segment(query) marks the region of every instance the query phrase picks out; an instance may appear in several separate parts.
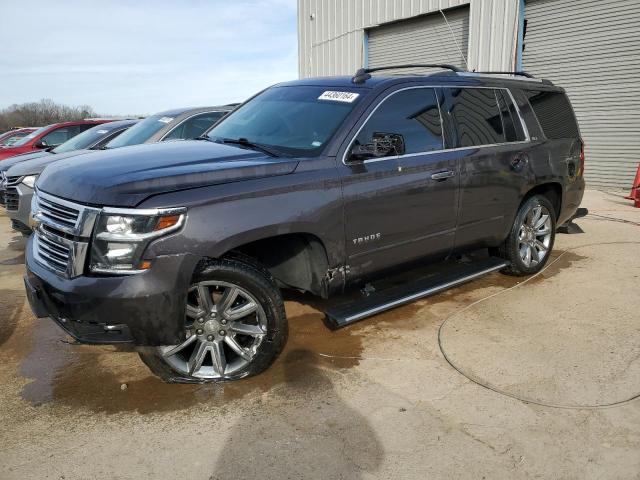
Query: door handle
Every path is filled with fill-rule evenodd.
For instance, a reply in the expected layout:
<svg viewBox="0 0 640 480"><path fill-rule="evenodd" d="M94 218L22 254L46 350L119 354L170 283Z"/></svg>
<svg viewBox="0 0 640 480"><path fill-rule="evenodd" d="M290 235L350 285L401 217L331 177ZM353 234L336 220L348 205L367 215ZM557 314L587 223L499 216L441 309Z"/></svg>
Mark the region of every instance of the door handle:
<svg viewBox="0 0 640 480"><path fill-rule="evenodd" d="M455 176L455 172L450 170L448 171L438 172L431 175L431 179L434 180L444 180L451 177Z"/></svg>

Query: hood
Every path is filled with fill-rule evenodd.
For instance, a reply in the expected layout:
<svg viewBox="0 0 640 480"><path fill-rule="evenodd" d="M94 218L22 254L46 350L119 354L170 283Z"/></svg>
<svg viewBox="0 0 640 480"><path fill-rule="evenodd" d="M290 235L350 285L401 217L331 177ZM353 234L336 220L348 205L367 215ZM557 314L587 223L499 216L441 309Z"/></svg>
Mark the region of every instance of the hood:
<svg viewBox="0 0 640 480"><path fill-rule="evenodd" d="M32 154L14 157L1 163L0 166L4 167L4 163L14 163L7 169L6 176L13 176L37 175L41 173L46 166L54 162L65 159L89 153L92 151L90 150L77 150L60 154L52 154L42 155ZM15 163L14 160L20 160Z"/></svg>
<svg viewBox="0 0 640 480"><path fill-rule="evenodd" d="M2 160L0 163L0 171L4 171L8 169L12 166L20 162L32 159L37 158L45 157L55 155L45 150L38 150L34 152L20 153L20 150L14 150L10 148L6 148L4 149L0 149L0 160ZM10 155L3 155L6 153L11 151ZM7 157L11 157L3 161L2 159Z"/></svg>
<svg viewBox="0 0 640 480"><path fill-rule="evenodd" d="M273 158L258 152L229 145L223 145L205 141L181 141L140 145L93 152L78 158L65 159L55 162L45 169L38 180L38 189L53 195L82 203L103 206L133 207L152 195L191 188L232 182L256 178L287 174L295 171L298 161L288 158Z"/></svg>

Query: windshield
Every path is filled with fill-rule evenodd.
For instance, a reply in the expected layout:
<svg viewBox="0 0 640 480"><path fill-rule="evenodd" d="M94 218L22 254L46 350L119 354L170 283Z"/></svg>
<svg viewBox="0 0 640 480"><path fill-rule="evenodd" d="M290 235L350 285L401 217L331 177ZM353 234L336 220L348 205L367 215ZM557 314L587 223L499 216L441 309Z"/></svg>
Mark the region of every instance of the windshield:
<svg viewBox="0 0 640 480"><path fill-rule="evenodd" d="M20 140L13 144L13 146L21 146L26 144L30 142L31 140L47 130L50 126L49 124L49 126L45 126L38 129L34 131Z"/></svg>
<svg viewBox="0 0 640 480"><path fill-rule="evenodd" d="M111 141L105 147L109 149L141 144L145 142L155 134L174 120L174 117L159 115L153 115L141 121L130 128Z"/></svg>
<svg viewBox="0 0 640 480"><path fill-rule="evenodd" d="M87 130L78 135L75 136L52 150L53 153L59 154L82 149L86 149L92 146L106 135L110 133L110 130L106 129L102 124Z"/></svg>
<svg viewBox="0 0 640 480"><path fill-rule="evenodd" d="M242 139L252 143L263 145L284 153L296 156L318 156L359 99L359 94L339 87L332 91L324 87L300 86L292 87L273 87L260 94L233 112L210 130L206 135L211 139L218 142Z"/></svg>

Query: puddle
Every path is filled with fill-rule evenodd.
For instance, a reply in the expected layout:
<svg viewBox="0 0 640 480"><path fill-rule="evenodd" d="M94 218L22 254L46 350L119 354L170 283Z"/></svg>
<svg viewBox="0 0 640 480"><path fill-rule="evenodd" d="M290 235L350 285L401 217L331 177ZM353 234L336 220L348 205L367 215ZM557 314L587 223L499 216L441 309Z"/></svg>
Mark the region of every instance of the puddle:
<svg viewBox="0 0 640 480"><path fill-rule="evenodd" d="M25 300L24 293L13 290L0 289L0 347L13 335L19 319L22 315L24 310Z"/></svg>
<svg viewBox="0 0 640 480"><path fill-rule="evenodd" d="M10 238L8 244L8 249L16 251L24 252L25 246L26 246L27 238L20 234L21 235L16 235Z"/></svg>
<svg viewBox="0 0 640 480"><path fill-rule="evenodd" d="M277 386L291 383L290 378L299 378L298 383L303 383L310 360L322 367L330 369L344 369L356 366L363 351L363 339L374 339L379 332L388 333L390 329L417 329L442 319L428 308L452 301L452 308L458 308L480 298L477 291L493 287L508 288L522 282L523 278L494 274L486 277L428 298L384 313L341 330L331 331L323 324L323 314L313 308L313 299L304 295L288 294L286 306L290 329L289 341L283 353L267 371L255 377L216 385L193 385L165 384L150 373L134 351L115 347L74 345L62 342L69 339L51 320L36 320L23 339L16 339L10 347L16 352L28 352L21 360L21 374L33 381L23 388L22 397L32 405L57 404L107 413L128 412L149 413L181 410L196 405L209 405L224 409L229 402L243 397L271 391ZM532 282L547 280L585 257L568 252ZM14 307L13 314L9 314L0 327L0 342L10 336L22 311ZM4 292L3 299L15 296L15 292ZM128 385L125 390L120 389L122 384Z"/></svg>
<svg viewBox="0 0 640 480"><path fill-rule="evenodd" d="M7 259L0 261L0 265L17 265L24 264L25 262L25 256L24 252L19 255L13 258Z"/></svg>
<svg viewBox="0 0 640 480"><path fill-rule="evenodd" d="M325 359L316 353L343 356L358 356L362 350L362 338L346 330L331 332L322 324L322 315L309 307L289 302L287 307L290 325L290 338L285 350L270 369L260 375L239 381L219 384L195 385L165 384L150 373L135 352L108 346L90 346L65 343L68 338L51 320L36 320L28 336L32 340L24 342L16 341L11 348L29 352L21 361L21 374L32 381L23 388L22 398L35 406L52 403L106 413L129 412L148 413L181 410L199 404L207 404L224 408L226 404L250 394L258 394L272 390L275 386L290 382L291 377L304 379L310 355L320 364L332 368L345 368L357 364L358 359ZM307 353L290 356L293 351ZM125 390L120 389L123 382L127 386Z"/></svg>
<svg viewBox="0 0 640 480"><path fill-rule="evenodd" d="M366 328L368 327L374 330L388 330L389 328L407 330L413 330L432 323L439 323L442 319L442 315L436 314L435 310L430 308L450 303L452 312L482 298L483 291L492 289L496 291L513 287L531 277L519 277L506 275L496 272L459 286L449 289L437 294L408 304L364 320L346 329L351 330L356 334L367 336ZM527 283L532 284L547 281L565 269L572 268L576 263L589 258L570 251L554 251L549 261L554 263L550 265L539 275L530 279Z"/></svg>

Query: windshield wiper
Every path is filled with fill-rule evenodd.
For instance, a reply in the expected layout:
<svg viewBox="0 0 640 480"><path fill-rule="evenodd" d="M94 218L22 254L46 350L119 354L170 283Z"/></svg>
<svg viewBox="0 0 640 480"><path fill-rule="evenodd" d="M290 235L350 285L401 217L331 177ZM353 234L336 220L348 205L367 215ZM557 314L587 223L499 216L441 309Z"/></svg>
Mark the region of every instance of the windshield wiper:
<svg viewBox="0 0 640 480"><path fill-rule="evenodd" d="M262 144L252 142L245 138L232 139L228 138L223 138L218 142L225 144L233 144L261 151L273 157L278 157L283 155L282 152Z"/></svg>

